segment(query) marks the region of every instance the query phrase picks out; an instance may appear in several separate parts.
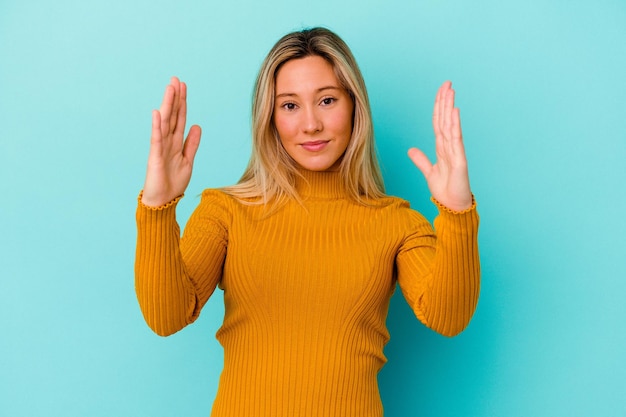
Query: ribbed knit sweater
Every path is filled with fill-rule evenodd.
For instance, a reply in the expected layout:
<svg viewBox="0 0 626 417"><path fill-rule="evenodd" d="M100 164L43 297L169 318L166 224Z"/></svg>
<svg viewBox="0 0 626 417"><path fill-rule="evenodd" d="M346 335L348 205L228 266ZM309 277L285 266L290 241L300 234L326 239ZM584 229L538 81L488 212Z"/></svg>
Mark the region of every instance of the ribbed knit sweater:
<svg viewBox="0 0 626 417"><path fill-rule="evenodd" d="M138 235L136 263L136 293L146 321L156 333L168 336L194 321L217 286L224 291L225 319L216 336L224 348L224 365L211 416L215 417L377 417L383 414L376 376L386 360L382 349L390 337L385 324L390 298L397 282L419 320L437 332L451 337L465 328L475 309L479 292L479 262L477 244L478 216L474 207L459 214L439 206L440 213L434 221L436 235L428 221L403 200L389 196L362 206L346 197L338 172L304 172L305 179L296 184L304 203L292 201L269 215L262 206L244 204L220 190L205 190L200 203L188 221L182 239L175 217L176 201L154 210L139 204L137 212Z"/></svg>

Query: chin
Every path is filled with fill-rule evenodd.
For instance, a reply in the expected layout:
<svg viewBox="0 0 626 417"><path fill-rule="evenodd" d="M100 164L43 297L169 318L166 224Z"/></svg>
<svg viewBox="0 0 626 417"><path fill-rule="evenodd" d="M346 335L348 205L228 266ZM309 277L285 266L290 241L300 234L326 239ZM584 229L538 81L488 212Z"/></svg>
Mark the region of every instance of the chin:
<svg viewBox="0 0 626 417"><path fill-rule="evenodd" d="M327 171L334 171L338 170L340 164L339 161L330 162L330 161L323 162L319 161L296 161L299 167L309 171L314 171L318 172Z"/></svg>

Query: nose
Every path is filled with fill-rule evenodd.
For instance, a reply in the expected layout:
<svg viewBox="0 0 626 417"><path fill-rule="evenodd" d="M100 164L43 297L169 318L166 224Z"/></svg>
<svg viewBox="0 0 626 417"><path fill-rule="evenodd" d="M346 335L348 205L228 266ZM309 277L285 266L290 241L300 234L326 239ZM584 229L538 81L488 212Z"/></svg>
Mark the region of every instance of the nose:
<svg viewBox="0 0 626 417"><path fill-rule="evenodd" d="M304 118L302 122L302 128L304 133L310 134L314 134L323 130L323 124L321 119L315 108L308 108L304 113Z"/></svg>

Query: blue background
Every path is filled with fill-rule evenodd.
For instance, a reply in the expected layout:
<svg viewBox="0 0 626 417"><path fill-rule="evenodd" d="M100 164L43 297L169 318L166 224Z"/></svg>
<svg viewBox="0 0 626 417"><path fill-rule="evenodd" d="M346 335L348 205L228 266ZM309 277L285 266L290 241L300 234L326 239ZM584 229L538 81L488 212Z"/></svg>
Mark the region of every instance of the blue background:
<svg viewBox="0 0 626 417"><path fill-rule="evenodd" d="M626 223L623 212L626 207L626 3L622 0L497 0L343 1L154 1L102 0L0 1L0 416L208 416L221 368L222 352L214 337L223 313L220 292L208 303L198 323L165 340L151 333L143 321L134 295L133 272L136 197L143 183L149 143L150 111L158 106L170 75L178 75L189 84L189 122L201 124L204 134L192 181L178 212L183 225L204 189L236 182L249 157L249 119L252 84L263 56L283 33L306 26L324 25L338 32L353 49L369 87L380 154L389 193L409 199L414 207L432 219L435 214L423 179L405 155L411 145L433 154L430 114L436 88L447 79L453 80L461 110L472 183L481 216L480 242L483 276L481 299L475 317L466 332L453 339L442 338L419 324L397 291L387 321L393 338L385 351L390 361L379 377L386 416L626 416Z"/></svg>

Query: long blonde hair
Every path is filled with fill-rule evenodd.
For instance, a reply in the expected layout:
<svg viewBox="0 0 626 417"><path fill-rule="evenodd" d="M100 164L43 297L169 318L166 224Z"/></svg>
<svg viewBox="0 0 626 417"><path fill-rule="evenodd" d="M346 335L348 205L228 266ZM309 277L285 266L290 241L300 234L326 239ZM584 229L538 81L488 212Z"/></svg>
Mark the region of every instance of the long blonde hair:
<svg viewBox="0 0 626 417"><path fill-rule="evenodd" d="M249 163L237 185L224 188L224 191L240 199L256 204L281 203L291 198L301 201L295 187L295 179L299 175L297 163L290 157L283 147L273 121L273 114L275 102L275 82L276 74L283 64L290 60L319 55L331 64L342 87L346 89L354 103L353 125L352 136L342 159L339 169L349 196L355 201L363 203L367 200L385 196L383 181L375 151L372 119L368 96L363 78L356 62L349 48L341 38L330 30L318 27L290 33L282 37L269 52L262 65L255 83L252 111L252 153Z"/></svg>

